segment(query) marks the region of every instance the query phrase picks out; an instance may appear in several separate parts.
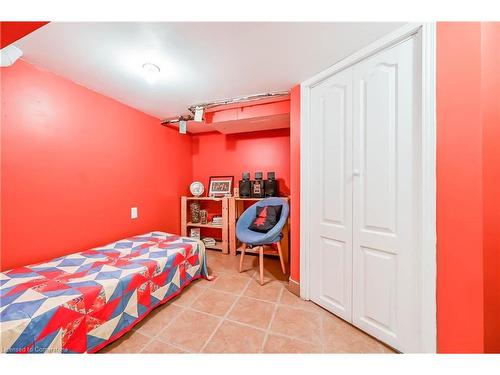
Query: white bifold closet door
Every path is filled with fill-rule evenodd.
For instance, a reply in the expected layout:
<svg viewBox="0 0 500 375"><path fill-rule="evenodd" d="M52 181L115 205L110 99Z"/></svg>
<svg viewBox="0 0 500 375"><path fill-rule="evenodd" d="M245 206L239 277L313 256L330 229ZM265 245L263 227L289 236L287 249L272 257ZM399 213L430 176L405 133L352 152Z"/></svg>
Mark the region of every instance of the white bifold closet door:
<svg viewBox="0 0 500 375"><path fill-rule="evenodd" d="M412 37L329 77L311 90L311 123L314 127L311 162L318 180L313 183L311 202L312 231L311 236L311 299L315 302L400 351L419 351L419 321L420 298L418 290L419 260L417 256L419 243L419 193L421 188L419 154L420 114L420 68L417 62L418 38Z"/></svg>
<svg viewBox="0 0 500 375"><path fill-rule="evenodd" d="M313 301L346 320L352 321L352 272L353 220L352 216L353 192L352 159L353 146L352 135L352 69L347 69L329 78L311 90L311 122L314 126L311 161L317 181L313 181L310 200L311 214L315 221L311 226L310 293Z"/></svg>

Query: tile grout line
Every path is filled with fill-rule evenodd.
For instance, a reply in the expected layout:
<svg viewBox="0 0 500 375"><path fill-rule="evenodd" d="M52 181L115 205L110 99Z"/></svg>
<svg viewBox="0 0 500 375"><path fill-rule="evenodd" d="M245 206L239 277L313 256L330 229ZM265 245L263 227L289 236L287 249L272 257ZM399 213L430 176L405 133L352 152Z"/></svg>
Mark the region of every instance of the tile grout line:
<svg viewBox="0 0 500 375"><path fill-rule="evenodd" d="M307 309L296 307L281 303L282 296L286 291L284 287L281 288L276 302L272 302L251 297L244 295L250 285L253 278L249 278L249 280L240 293L236 294L229 292L220 290L210 287L204 288L203 292L198 296L189 305L184 306L173 303L176 306L186 311L189 310L197 312L221 320L207 340L201 350L203 350L214 335L218 328L226 321L264 332L265 334L264 340L261 349L261 353L267 341L269 334L273 334L282 337L302 342L308 344L315 344L315 342L309 341L299 338L271 331L272 322L273 322L277 311L279 307L285 307L297 310L315 313ZM268 303L274 304L273 313L266 329L228 318L234 307L242 297L248 298ZM201 298L209 289L212 290L237 297L223 316L220 316L202 311L197 309L193 306L197 299ZM191 350L177 344L166 341L159 337L161 333L171 326L176 317L172 320L154 336L138 332L152 339L144 345L143 349L150 344L153 340L157 340L180 349L189 353L193 353ZM316 313L320 316L321 322L323 317L318 313ZM321 346L323 350L323 343L321 340ZM184 311L181 311L177 314L180 314Z"/></svg>
<svg viewBox="0 0 500 375"><path fill-rule="evenodd" d="M164 343L168 344L177 348L185 351L187 349L171 344L173 343L168 343L160 339L159 340L159 335L169 327L171 326L178 316L180 314L185 310L188 309L184 307L171 302L171 304L182 309L175 316L175 317L168 322L165 326L154 335L150 335L143 333L142 333L135 329L133 330L136 332L150 338L150 340L143 346L139 352L139 353L143 353L144 349L151 343L156 340L158 340ZM205 293L205 289L202 293L203 294Z"/></svg>
<svg viewBox="0 0 500 375"><path fill-rule="evenodd" d="M324 315L306 308L282 303L283 297L287 284L278 279L272 280L277 282L280 287L277 300L271 301L250 296L245 295L256 275L257 271L254 269L249 273L242 275L236 272L229 272L225 269L220 271L212 270L219 276L236 276L240 278L249 278L241 291L237 294L225 290L221 290L214 288L212 283L203 285L191 284L198 288L202 289L201 293L185 306L177 304L175 301L169 303L182 309L165 326L154 335L140 332L134 328L134 331L138 332L149 339L139 352L143 353L147 346L156 340L188 353L193 353L192 350L185 348L180 345L166 341L160 337L161 333L168 329L179 316L181 314L187 311L192 311L216 318L219 322L200 350L200 353L204 351L222 325L226 321L260 331L264 333L264 338L259 352L263 353L270 334L274 334L278 336L310 344L315 344L309 341L279 333L271 332L271 326L275 319L277 312L280 307L285 307L297 310L311 312L319 315L321 331L320 332L321 352L324 352ZM241 298L244 297L254 300L274 304L272 314L266 329L258 327L228 318ZM193 307L196 301L206 294L209 289L218 292L237 297L223 316L219 316L199 310Z"/></svg>
<svg viewBox="0 0 500 375"><path fill-rule="evenodd" d="M323 313L319 313L318 315L320 316L320 335L321 349L321 353L325 353L325 343L324 324L324 318Z"/></svg>
<svg viewBox="0 0 500 375"><path fill-rule="evenodd" d="M241 298L241 297L247 289L253 279L253 275L255 274L255 270L254 272L245 285L242 290L239 294L232 294L237 296L236 297L236 298L226 312L222 317L218 317L220 320L218 324L212 333L207 339L200 351L201 353L206 348L213 337L223 323L232 311L237 303ZM213 288L214 290L218 290L219 289ZM210 315L212 314L208 314L206 315Z"/></svg>
<svg viewBox="0 0 500 375"><path fill-rule="evenodd" d="M143 352L143 349L151 343L151 342L156 340L181 350L186 353L191 354L196 353L189 349L178 344L167 341L158 336L152 336L147 333L138 333L151 339L144 346L139 352ZM308 341L301 338L291 336L269 330L269 334L301 342L305 344L315 344L315 342ZM241 322L227 318L223 321L227 321L237 325L241 325L253 329L266 333L267 330ZM223 319L221 317L195 309L189 308L190 310L219 319Z"/></svg>
<svg viewBox="0 0 500 375"><path fill-rule="evenodd" d="M205 287L197 286L203 290L199 296L195 298L196 299L186 306L179 305L174 302L175 297L164 305L168 306L168 304L178 307L181 309L165 326L154 335L150 335L145 333L139 332L137 329L133 328L134 331L147 337L151 339L140 349L139 353L143 353L144 349L151 343L156 340L161 342L172 346L178 349L192 353L192 351L188 349L178 345L174 343L167 342L163 340L159 337L165 330L169 328L178 317L182 313L186 310L190 308L190 307L201 295L205 294L209 287ZM196 284L191 284L192 286L196 286ZM186 287L190 286L188 284Z"/></svg>
<svg viewBox="0 0 500 375"><path fill-rule="evenodd" d="M154 339L161 342L161 343L169 345L178 349L182 351L187 354L191 354L196 353L189 349L188 349L180 345L175 343L167 342L158 337L158 338ZM183 353L178 353L181 354Z"/></svg>
<svg viewBox="0 0 500 375"><path fill-rule="evenodd" d="M301 338L287 335L270 330L269 333L278 336L290 339L299 341L303 343L310 344L316 344L316 342L308 341ZM263 332L264 334L268 330L242 322L234 320L229 318L225 318L224 320L235 324L250 328ZM222 317L209 313L190 307L189 309L196 312L215 318L222 319ZM166 341L164 341L160 338L156 338L162 342L169 343ZM241 297L246 297L245 295ZM272 304L272 302L267 302ZM305 309L301 311L306 311Z"/></svg>
<svg viewBox="0 0 500 375"><path fill-rule="evenodd" d="M276 332L271 331L272 321L273 323L278 308L282 306L303 311L312 312L306 309L302 309L279 303L286 288L281 288L277 302L271 302L257 299L257 300L269 303L274 304L273 313L266 329L228 318L228 317L241 297L252 298L244 295L250 284L250 279L243 289L241 293L237 295L229 292L223 292L237 297L223 316L220 316L202 311L197 309L192 306L196 300L206 293L209 288L207 288L193 301L188 306L174 305L182 309L177 315L155 335L135 331L151 339L141 348L140 353L152 342L156 340L181 350L188 353L196 353L191 350L180 345L165 340L160 337L161 333L171 326L173 322L179 315L188 310L194 311L221 320L207 340L201 350L203 350L214 335L218 328L222 325L224 321L228 321L232 323L237 324L263 332L265 334L260 353L262 353L268 338L269 334L271 334L290 339L299 341L308 344L315 344L315 342L305 340L297 337L291 336ZM320 317L321 328L323 328L323 317L319 313ZM323 340L323 336L321 336L321 343L322 353L324 347ZM320 331L320 335L322 335L322 331ZM211 289L218 291L217 289Z"/></svg>
<svg viewBox="0 0 500 375"><path fill-rule="evenodd" d="M253 298L244 295L251 283L249 282L238 295L236 294L224 291L224 293L238 297L230 307L227 313L222 317L217 315L198 310L192 306L196 300L192 302L190 306L184 309L201 313L201 314L213 317L217 319L230 322L234 324L239 325L263 332L267 335L270 334L292 340L301 342L305 344L310 344L317 345L318 343L314 341L308 341L298 337L291 336L277 332L271 331L272 322L275 319L273 314L267 329L266 329L228 318L228 316L232 311L236 303L242 298ZM326 317L323 314L299 307L293 307L289 305L280 303L283 294L287 292L285 288L281 288L278 298L278 302L272 302L265 300L257 300L268 303L274 304L276 312L279 307L285 307L290 309L303 311L315 314L319 316L321 326L320 335L320 346L322 350L321 353L333 353L331 352L325 352L323 324ZM157 336L157 340L180 349L189 353L195 353L188 349L161 339ZM264 341L263 346L265 346L266 341ZM216 288L212 290L219 291ZM201 298L200 294L197 298ZM211 339L209 338L207 342Z"/></svg>
<svg viewBox="0 0 500 375"><path fill-rule="evenodd" d="M150 341L147 342L139 352L140 353L147 354L149 353L144 353L144 349L151 343L154 341L159 341L164 344L171 346L182 351L186 353L190 354L194 353L186 348L185 348L174 343L167 342L162 340L158 337L151 337ZM181 354L183 353L178 353Z"/></svg>
<svg viewBox="0 0 500 375"><path fill-rule="evenodd" d="M276 279L280 288L279 294L276 301L271 301L257 298L250 296L246 296L245 293L250 285L250 282L247 283L242 291L238 294L214 288L211 289L233 296L237 296L237 298L226 313L222 317L196 309L193 305L196 300L189 306L189 309L201 313L217 318L222 319L219 325L209 338L202 349L203 351L218 329L222 325L224 321L228 321L237 324L264 332L265 336L261 348L260 353L263 353L263 350L268 338L271 333L281 337L299 341L308 344L317 344L317 342L308 341L300 338L286 335L280 333L272 332L271 327L277 311L279 307L285 307L297 310L304 311L318 315L320 319L320 342L321 352L323 352L322 329L322 315L319 313L306 308L298 307L287 304L281 303L282 297L286 289L286 285L281 281ZM230 319L228 317L236 304L242 297L243 297L258 301L274 304L273 313L266 329L265 329L242 322ZM220 273L231 276L238 276L237 273L231 273L220 271ZM252 275L253 276L248 276L251 281L257 273L255 270ZM247 276L239 276L242 278ZM197 297L197 299L201 297L201 295Z"/></svg>
<svg viewBox="0 0 500 375"><path fill-rule="evenodd" d="M212 339L215 335L215 334L232 311L237 303L241 298L253 280L253 276L248 278L249 279L246 284L242 290L237 296L237 297L228 310L221 318L220 316L220 321L212 333L207 339L205 343L202 347L199 352L202 353L208 345L208 344Z"/></svg>
<svg viewBox="0 0 500 375"><path fill-rule="evenodd" d="M267 342L269 335L271 331L271 327L276 315L277 311L279 307L279 303L281 300L284 290L284 288L281 288L278 297L277 301L274 304L274 309L267 327L264 338L261 348L261 353L264 353L265 346Z"/></svg>
<svg viewBox="0 0 500 375"><path fill-rule="evenodd" d="M208 342L212 337L225 319L224 319L226 315L228 315L233 308L236 303L247 289L256 272L255 269L250 277L248 276L249 280L243 289L234 302L224 317L221 317L203 312L190 307L196 302L196 300L206 293L209 289L214 290L228 294L235 295L234 293L223 291L213 288L213 285L208 285L204 287L198 286L203 289L200 295L195 298L191 303L186 306L180 305L172 301L171 304L176 306L184 310L190 310L202 313L214 317L221 320L215 329L209 337L203 346L200 350L202 351L208 343ZM142 333L134 329L134 331L139 333L151 339L140 349L139 353L143 353L144 349L151 343L155 340L157 340L161 342L172 346L189 353L194 353L190 350L174 343L168 342L164 340L159 337L167 328L171 326L176 319L183 311L181 311L171 320L155 335L151 336L151 335ZM231 273L223 272L218 272L220 273L231 276ZM243 278L247 276L238 276ZM197 284L193 284L194 287Z"/></svg>
<svg viewBox="0 0 500 375"><path fill-rule="evenodd" d="M171 345L186 352L191 354L197 352L184 347L181 345L174 343L161 339L160 334L168 328L172 323L175 319L173 319L156 335L156 339L166 344ZM186 306L184 306L173 303L177 306L182 308L182 310L177 314L179 315L189 310L196 311L190 307L203 295L209 291L212 288L209 286L206 287L203 287L203 290L200 295L199 295L190 303Z"/></svg>

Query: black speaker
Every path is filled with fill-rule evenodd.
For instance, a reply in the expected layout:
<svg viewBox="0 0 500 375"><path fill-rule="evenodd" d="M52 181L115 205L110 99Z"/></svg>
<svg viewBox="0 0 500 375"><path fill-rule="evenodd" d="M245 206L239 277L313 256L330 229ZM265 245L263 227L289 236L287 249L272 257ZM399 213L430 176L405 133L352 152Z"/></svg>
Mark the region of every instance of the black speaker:
<svg viewBox="0 0 500 375"><path fill-rule="evenodd" d="M278 182L275 178L275 172L268 172L267 177L267 179L264 183L264 187L265 197L273 197L278 196Z"/></svg>
<svg viewBox="0 0 500 375"><path fill-rule="evenodd" d="M262 198L265 196L264 187L263 174L262 172L255 172L255 179L252 183L252 197L257 198Z"/></svg>
<svg viewBox="0 0 500 375"><path fill-rule="evenodd" d="M242 180L239 181L239 196L243 198L250 198L251 196L251 191L252 185L250 179L250 173L245 171L242 175Z"/></svg>

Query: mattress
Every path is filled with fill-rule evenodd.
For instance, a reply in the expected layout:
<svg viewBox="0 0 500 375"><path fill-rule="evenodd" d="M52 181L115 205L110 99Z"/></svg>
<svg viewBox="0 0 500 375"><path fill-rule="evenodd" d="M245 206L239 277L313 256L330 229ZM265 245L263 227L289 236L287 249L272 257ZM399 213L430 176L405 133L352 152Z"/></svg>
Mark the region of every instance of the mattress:
<svg viewBox="0 0 500 375"><path fill-rule="evenodd" d="M201 277L208 278L205 250L203 244L199 241L162 232L150 232L89 250L57 258L47 262L18 268L0 273L0 321L1 351L8 353L94 353L126 333L153 309L178 294L192 281Z"/></svg>

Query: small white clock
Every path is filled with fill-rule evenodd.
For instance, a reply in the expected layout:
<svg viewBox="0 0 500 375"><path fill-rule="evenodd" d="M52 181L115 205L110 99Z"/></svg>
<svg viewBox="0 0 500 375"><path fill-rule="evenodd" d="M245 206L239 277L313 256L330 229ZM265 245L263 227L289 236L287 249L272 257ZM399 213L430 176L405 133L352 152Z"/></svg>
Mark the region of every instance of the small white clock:
<svg viewBox="0 0 500 375"><path fill-rule="evenodd" d="M194 182L190 184L190 191L193 196L197 197L201 196L204 192L204 187L202 183L197 181Z"/></svg>

